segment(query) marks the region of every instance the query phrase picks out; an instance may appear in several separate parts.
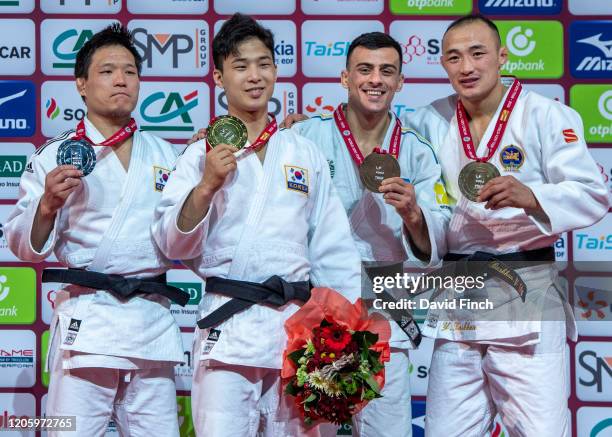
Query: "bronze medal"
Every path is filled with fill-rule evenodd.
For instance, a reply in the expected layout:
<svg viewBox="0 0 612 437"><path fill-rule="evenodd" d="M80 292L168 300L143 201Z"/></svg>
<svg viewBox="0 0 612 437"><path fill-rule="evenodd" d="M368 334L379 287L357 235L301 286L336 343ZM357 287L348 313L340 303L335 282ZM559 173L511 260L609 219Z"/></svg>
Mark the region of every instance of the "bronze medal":
<svg viewBox="0 0 612 437"><path fill-rule="evenodd" d="M379 193L379 188L383 180L388 178L401 176L399 162L390 154L371 153L371 154L367 156L362 164L359 168L359 174L362 182L365 187L372 192Z"/></svg>
<svg viewBox="0 0 612 437"><path fill-rule="evenodd" d="M215 119L207 129L207 141L210 145L213 148L220 144L228 144L240 149L244 147L247 141L247 129L243 122L239 118L228 115L223 115Z"/></svg>
<svg viewBox="0 0 612 437"><path fill-rule="evenodd" d="M458 182L459 188L462 194L469 200L476 203L480 191L487 182L492 179L500 176L499 170L492 164L485 162L473 161L464 166L459 175Z"/></svg>

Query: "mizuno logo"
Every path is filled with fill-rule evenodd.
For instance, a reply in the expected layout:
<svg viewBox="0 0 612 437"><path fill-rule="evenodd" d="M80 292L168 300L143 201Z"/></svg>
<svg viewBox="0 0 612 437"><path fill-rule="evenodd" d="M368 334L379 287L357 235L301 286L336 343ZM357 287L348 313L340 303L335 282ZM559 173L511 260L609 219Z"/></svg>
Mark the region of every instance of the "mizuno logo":
<svg viewBox="0 0 612 437"><path fill-rule="evenodd" d="M25 88L23 91L16 93L12 95L1 98L0 99L0 106L7 102L18 98L24 96L27 91Z"/></svg>
<svg viewBox="0 0 612 437"><path fill-rule="evenodd" d="M589 44L596 47L601 50L604 55L608 58L612 58L612 40L606 41L601 40L602 33L586 38L576 41L582 43Z"/></svg>

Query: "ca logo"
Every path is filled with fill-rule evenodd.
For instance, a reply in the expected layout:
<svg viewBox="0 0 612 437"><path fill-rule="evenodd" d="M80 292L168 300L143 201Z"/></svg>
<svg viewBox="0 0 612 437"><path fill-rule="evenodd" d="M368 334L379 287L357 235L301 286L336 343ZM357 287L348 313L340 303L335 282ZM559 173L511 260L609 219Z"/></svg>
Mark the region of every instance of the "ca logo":
<svg viewBox="0 0 612 437"><path fill-rule="evenodd" d="M598 108L601 115L608 120L612 120L612 90L608 90L603 93L600 97L598 101Z"/></svg>
<svg viewBox="0 0 612 437"><path fill-rule="evenodd" d="M10 287L5 287L4 284L6 283L7 279L6 275L1 275L0 278L0 301L2 301L8 296L10 289Z"/></svg>
<svg viewBox="0 0 612 437"><path fill-rule="evenodd" d="M518 56L528 56L535 48L537 42L529 40L533 37L533 29L526 29L522 32L522 26L516 26L510 30L506 38L506 44L511 53Z"/></svg>

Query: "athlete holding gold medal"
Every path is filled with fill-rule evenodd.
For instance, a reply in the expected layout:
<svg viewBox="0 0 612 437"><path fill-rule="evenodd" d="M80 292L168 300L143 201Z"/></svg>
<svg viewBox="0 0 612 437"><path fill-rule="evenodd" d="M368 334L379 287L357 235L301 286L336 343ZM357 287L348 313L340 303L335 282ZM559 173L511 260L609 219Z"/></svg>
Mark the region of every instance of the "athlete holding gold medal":
<svg viewBox="0 0 612 437"><path fill-rule="evenodd" d="M421 132L436 149L453 208L447 239L449 253L444 259L507 263L527 286L523 293L497 278L488 280L478 296L496 302L495 308L477 313L429 310L423 334L436 338L430 371L427 397L426 436L481 436L490 431L497 412L511 436L527 437L536 436L565 437L571 434L566 398L566 334L575 340L575 324L571 309L558 289L553 246L560 233L592 225L608 212L607 190L583 139L583 127L579 115L568 106L523 89L516 79L508 89L503 84L500 71L508 56L495 24L482 15L462 17L448 27L442 42L442 63L456 94L439 100L406 116L403 121ZM456 290L445 290L440 300L457 298Z"/></svg>

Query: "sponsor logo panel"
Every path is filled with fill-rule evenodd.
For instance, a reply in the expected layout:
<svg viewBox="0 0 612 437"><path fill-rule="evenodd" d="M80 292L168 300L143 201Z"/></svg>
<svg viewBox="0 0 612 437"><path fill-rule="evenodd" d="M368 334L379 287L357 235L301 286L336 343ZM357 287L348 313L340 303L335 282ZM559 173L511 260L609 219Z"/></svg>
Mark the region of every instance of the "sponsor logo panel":
<svg viewBox="0 0 612 437"><path fill-rule="evenodd" d="M519 78L560 78L563 73L563 28L561 23L557 21L537 21L496 21L503 44L508 48L508 60L501 70L503 74L515 75Z"/></svg>
<svg viewBox="0 0 612 437"><path fill-rule="evenodd" d="M549 15L561 13L562 4L562 0L479 0L478 3L480 12L486 15Z"/></svg>
<svg viewBox="0 0 612 437"><path fill-rule="evenodd" d="M18 199L20 178L27 165L30 156L34 153L35 149L34 145L30 143L0 143L0 198L5 199ZM2 248L4 235L2 235L2 228L0 222L0 251ZM0 261L2 259L0 254Z"/></svg>
<svg viewBox="0 0 612 437"><path fill-rule="evenodd" d="M612 238L612 214L608 213L601 221L589 227L573 231L573 254L577 269L591 271L595 270L608 271L612 269Z"/></svg>
<svg viewBox="0 0 612 437"><path fill-rule="evenodd" d="M0 137L30 137L34 135L36 128L36 92L34 83L29 81L15 81L8 80L4 81L0 81Z"/></svg>
<svg viewBox="0 0 612 437"><path fill-rule="evenodd" d="M317 83L311 82L304 85L302 89L302 113L310 117L322 113L332 113L339 104L347 100L347 93L340 83Z"/></svg>
<svg viewBox="0 0 612 437"><path fill-rule="evenodd" d="M135 46L143 58L142 71L143 76L187 76L204 77L208 72L209 67L208 56L209 32L207 23L201 20L133 20L127 25L134 34Z"/></svg>
<svg viewBox="0 0 612 437"><path fill-rule="evenodd" d="M27 330L2 330L0 333L0 387L33 387L36 381L36 364L37 360L36 341L36 336L33 331Z"/></svg>
<svg viewBox="0 0 612 437"><path fill-rule="evenodd" d="M191 333L181 333L181 337L184 350L184 359L185 363L176 365L175 368L175 381L177 390L181 390L190 391L192 387L192 381L194 365L193 360L193 349L192 347L194 338L194 334L190 332Z"/></svg>
<svg viewBox="0 0 612 437"><path fill-rule="evenodd" d="M0 14L21 13L28 13L33 11L35 6L34 0L0 0Z"/></svg>
<svg viewBox="0 0 612 437"><path fill-rule="evenodd" d="M576 21L571 23L569 33L570 45L569 49L570 57L570 69L572 76L579 78L612 78L612 21Z"/></svg>
<svg viewBox="0 0 612 437"><path fill-rule="evenodd" d="M77 53L83 46L88 41L92 38L94 34L116 21L117 20L99 19L70 20L62 19L47 19L42 21L41 26L41 68L44 74L49 75L61 75L73 77ZM75 86L73 81L73 89Z"/></svg>
<svg viewBox="0 0 612 437"><path fill-rule="evenodd" d="M139 100L134 115L140 129L151 132L163 138L190 138L200 128L200 124L209 120L209 89L206 84L199 82L141 82Z"/></svg>
<svg viewBox="0 0 612 437"><path fill-rule="evenodd" d="M302 67L304 75L308 77L339 77L341 72L345 67L346 57L350 43L356 37L365 32L377 31L384 32L384 25L381 21L361 20L346 21L338 20L331 21L323 20L311 20L303 22L301 30L302 38Z"/></svg>
<svg viewBox="0 0 612 437"><path fill-rule="evenodd" d="M34 323L36 316L36 274L35 270L29 267L0 267L0 324L29 324Z"/></svg>
<svg viewBox="0 0 612 437"><path fill-rule="evenodd" d="M578 277L574 284L574 313L578 328L578 333L582 336L608 336L612 331L612 277Z"/></svg>
<svg viewBox="0 0 612 437"><path fill-rule="evenodd" d="M204 289L204 282L195 274L189 270L185 269L174 269L167 272L167 283L181 289L189 294L190 298L187 304L183 307L173 303L171 306L171 312L180 327L193 328L196 323L198 315L198 306L202 297Z"/></svg>
<svg viewBox="0 0 612 437"><path fill-rule="evenodd" d="M28 19L0 19L0 75L30 75L34 73L36 66L35 39L36 37L35 25L33 21ZM0 6L0 14L3 12Z"/></svg>
<svg viewBox="0 0 612 437"><path fill-rule="evenodd" d="M447 96L454 93L451 85L447 83L439 84L409 83L405 83L401 91L396 94L391 106L392 110L400 117L415 111L417 108L428 105L433 101Z"/></svg>
<svg viewBox="0 0 612 437"><path fill-rule="evenodd" d="M390 24L390 33L401 45L403 52L403 66L402 71L405 77L412 78L447 78L446 73L442 67L440 59L441 55L441 39L444 32L451 21L442 21L425 20L421 21L395 21Z"/></svg>
<svg viewBox="0 0 612 437"><path fill-rule="evenodd" d="M29 393L0 393L0 431L3 436L35 437L35 433L33 430L15 431L8 431L8 419L26 419L36 417L36 403L35 396Z"/></svg>
<svg viewBox="0 0 612 437"><path fill-rule="evenodd" d="M576 387L576 396L582 401L612 401L612 342L578 342L575 349Z"/></svg>
<svg viewBox="0 0 612 437"><path fill-rule="evenodd" d="M605 437L612 434L612 407L606 406L608 407L582 407L577 410L577 430L579 436L598 437Z"/></svg>
<svg viewBox="0 0 612 437"><path fill-rule="evenodd" d="M153 1L147 0L127 0L127 8L130 13L135 14L202 14L208 12L209 0L157 0Z"/></svg>
<svg viewBox="0 0 612 437"><path fill-rule="evenodd" d="M390 0L390 11L395 14L418 15L464 15L469 14L472 10L472 0Z"/></svg>
<svg viewBox="0 0 612 437"><path fill-rule="evenodd" d="M612 15L612 3L608 0L568 0L569 11L575 15Z"/></svg>
<svg viewBox="0 0 612 437"><path fill-rule="evenodd" d="M271 1L267 2L263 1L226 0L225 0L214 0L214 9L218 14L225 15L230 15L236 12L255 15L286 15L294 13L296 9L296 0Z"/></svg>
<svg viewBox="0 0 612 437"><path fill-rule="evenodd" d="M114 14L120 11L122 4L121 0L41 0L40 5L42 12L54 14L74 13L83 14Z"/></svg>
<svg viewBox="0 0 612 437"><path fill-rule="evenodd" d="M584 123L585 137L586 141L592 143L612 143L612 85L607 84L597 85L589 85L581 84L572 86L570 90L570 106L579 112Z"/></svg>
<svg viewBox="0 0 612 437"><path fill-rule="evenodd" d="M328 0L324 2L317 0L301 0L301 6L302 10L305 14L312 15L322 15L326 14L333 15L345 15L349 13L352 15L376 15L382 13L384 8L384 0Z"/></svg>
<svg viewBox="0 0 612 437"><path fill-rule="evenodd" d="M42 84L41 91L41 117L42 133L47 137L54 137L70 129L75 129L78 122L84 118L86 114L86 107L84 102L78 92L73 81L47 81Z"/></svg>

